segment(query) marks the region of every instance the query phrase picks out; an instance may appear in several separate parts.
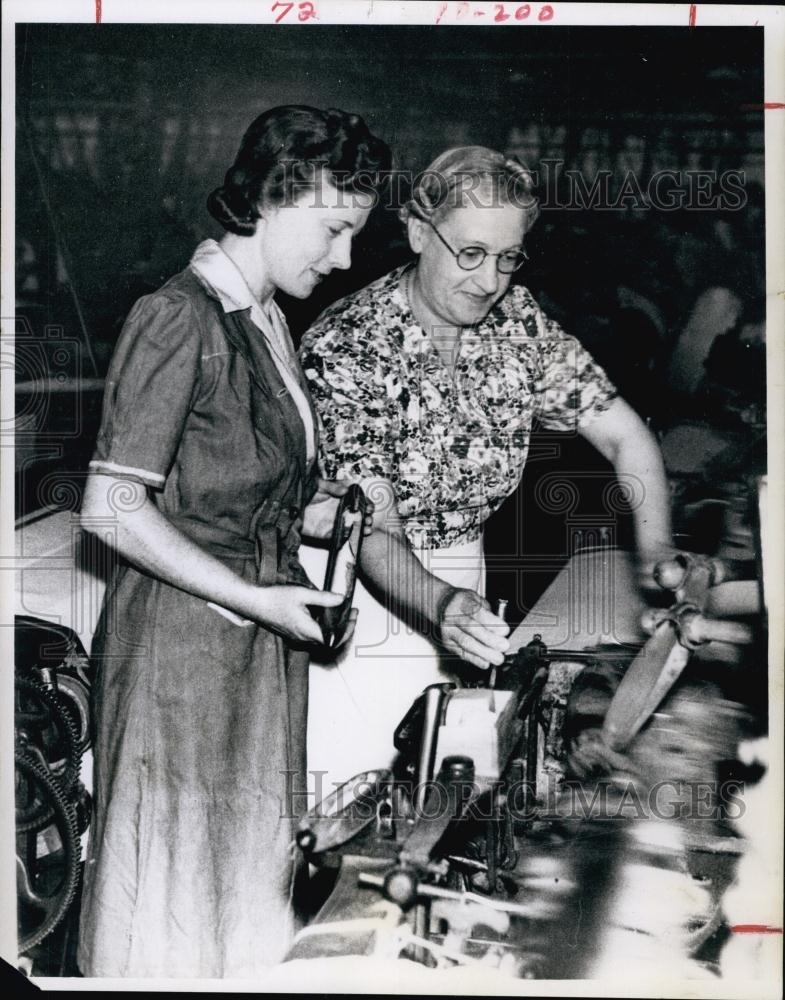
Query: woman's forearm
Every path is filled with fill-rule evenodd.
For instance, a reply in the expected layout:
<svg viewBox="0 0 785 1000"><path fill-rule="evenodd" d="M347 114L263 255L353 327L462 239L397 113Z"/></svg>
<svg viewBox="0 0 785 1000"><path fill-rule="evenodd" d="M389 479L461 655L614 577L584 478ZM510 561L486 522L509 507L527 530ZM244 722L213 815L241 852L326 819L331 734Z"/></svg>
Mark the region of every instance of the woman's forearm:
<svg viewBox="0 0 785 1000"><path fill-rule="evenodd" d="M377 528L364 540L361 555L361 569L379 590L394 601L421 614L433 625L439 625L439 613L445 598L453 589L450 585L428 572L415 555L402 531Z"/></svg>
<svg viewBox="0 0 785 1000"><path fill-rule="evenodd" d="M642 497L633 512L637 549L642 559L659 554L672 545L671 503L670 491L660 448L653 434L644 426L645 433L641 433L634 438L620 443L615 468L618 477L623 481L625 477L632 477L632 482L639 481L642 485Z"/></svg>
<svg viewBox="0 0 785 1000"><path fill-rule="evenodd" d="M387 599L416 613L437 629L441 645L447 652L483 669L502 662L509 645L506 638L509 629L505 622L491 612L485 600L473 590L454 587L428 571L418 559L407 540L399 517L393 485L387 480L377 480L369 487L369 493L374 499L374 530L364 539L359 568Z"/></svg>
<svg viewBox="0 0 785 1000"><path fill-rule="evenodd" d="M377 529L365 541L361 557L361 566L365 573L378 588L390 598L417 612L438 629L441 644L448 653L456 655L482 669L502 663L509 646L506 636L510 630L505 622L490 611L485 600L472 590L454 587L430 573L418 560L401 531Z"/></svg>
<svg viewBox="0 0 785 1000"><path fill-rule="evenodd" d="M205 551L170 523L148 498L145 487L137 483L102 475L93 475L88 478L82 509L81 525L85 530L106 536L109 527L111 546L134 565L169 584L248 617L256 617L258 613L258 588L243 579L222 562ZM111 502L112 489L120 486L124 492L122 509Z"/></svg>
<svg viewBox="0 0 785 1000"><path fill-rule="evenodd" d="M659 444L650 430L630 406L622 398L617 398L601 416L580 431L614 467L615 473L622 484L629 483L636 501L633 512L638 553L644 560L672 547L671 508L670 491Z"/></svg>
<svg viewBox="0 0 785 1000"><path fill-rule="evenodd" d="M171 524L150 500L144 486L127 480L94 474L88 480L83 503L81 521L83 529L104 535L108 524L112 529L111 545L130 562L162 581L262 625L287 639L302 643L322 643L323 637L311 609L317 606L328 607L340 604L341 595L290 584L259 585L245 580L222 562L205 551ZM111 503L112 489L120 486L124 492L122 509Z"/></svg>

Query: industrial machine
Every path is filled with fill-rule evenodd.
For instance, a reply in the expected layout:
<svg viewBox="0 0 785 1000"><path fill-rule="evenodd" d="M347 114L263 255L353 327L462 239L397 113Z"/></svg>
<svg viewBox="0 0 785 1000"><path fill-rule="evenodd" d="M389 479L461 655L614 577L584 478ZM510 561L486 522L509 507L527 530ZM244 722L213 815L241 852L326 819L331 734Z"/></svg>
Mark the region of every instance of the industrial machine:
<svg viewBox="0 0 785 1000"><path fill-rule="evenodd" d="M537 632L479 686L432 685L416 700L394 733L398 757L392 769L363 771L302 817L295 841L310 863L335 877L333 888L317 915L299 935L287 960L347 955L409 960L434 969L480 965L517 978L579 978L597 975L610 950L705 968L708 943L722 937L721 899L743 845L729 823L732 803L722 799L722 765L732 760L749 712L705 678L714 663L739 665L755 652L760 614L755 581L744 579L749 566L686 554L658 565L656 576L668 605L643 614L648 640L551 651ZM698 815L693 786L702 783L710 800Z"/></svg>
<svg viewBox="0 0 785 1000"><path fill-rule="evenodd" d="M20 955L38 955L43 946L51 965L55 951L65 953L69 944L61 934L55 947L51 935L62 926L76 895L80 872L80 837L90 824L91 798L80 778L80 761L90 744L89 697L93 671L78 637L71 629L25 616L16 616L14 734L16 855L18 934Z"/></svg>

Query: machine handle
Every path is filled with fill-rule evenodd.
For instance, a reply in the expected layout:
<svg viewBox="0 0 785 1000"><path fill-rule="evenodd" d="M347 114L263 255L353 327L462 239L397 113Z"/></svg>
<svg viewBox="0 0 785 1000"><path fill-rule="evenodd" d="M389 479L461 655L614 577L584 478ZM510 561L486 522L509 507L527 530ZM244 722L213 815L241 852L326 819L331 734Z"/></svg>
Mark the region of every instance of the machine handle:
<svg viewBox="0 0 785 1000"><path fill-rule="evenodd" d="M323 587L326 592L332 589L340 551L353 534L355 538L354 560L347 570L347 578L344 600L337 606L328 608L320 607L314 609L312 615L321 627L325 645L329 648L334 647L343 635L351 610L356 580L356 567L359 562L364 535L364 521L368 508L368 501L359 485L352 484L339 502L333 525ZM361 514L358 524L347 530L343 516L348 512Z"/></svg>

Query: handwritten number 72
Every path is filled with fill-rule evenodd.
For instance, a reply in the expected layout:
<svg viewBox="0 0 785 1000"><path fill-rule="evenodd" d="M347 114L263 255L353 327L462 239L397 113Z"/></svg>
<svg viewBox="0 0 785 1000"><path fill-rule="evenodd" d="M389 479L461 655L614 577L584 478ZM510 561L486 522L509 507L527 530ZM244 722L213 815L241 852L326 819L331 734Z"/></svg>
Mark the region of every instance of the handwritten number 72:
<svg viewBox="0 0 785 1000"><path fill-rule="evenodd" d="M316 9L313 3L304 0L296 5L298 9L298 20L302 22L312 19L317 19ZM271 10L274 14L278 8L283 8L281 12L275 19L275 23L279 23L289 15L295 6L295 2L283 2L279 1L272 4Z"/></svg>

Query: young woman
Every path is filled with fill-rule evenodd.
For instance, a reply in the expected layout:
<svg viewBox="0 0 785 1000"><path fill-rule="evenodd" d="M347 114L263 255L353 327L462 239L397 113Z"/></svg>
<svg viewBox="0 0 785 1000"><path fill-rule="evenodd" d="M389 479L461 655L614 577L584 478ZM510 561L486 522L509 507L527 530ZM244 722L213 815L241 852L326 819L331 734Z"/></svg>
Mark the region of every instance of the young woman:
<svg viewBox="0 0 785 1000"><path fill-rule="evenodd" d="M78 963L85 976L246 977L283 958L294 928L294 816L302 805L308 665L303 645L321 638L308 608L338 604L340 596L314 590L297 560L301 534L327 535L340 491L317 480L315 417L282 313L273 300L276 290L304 299L332 268L349 268L352 238L363 227L373 203L373 181L390 166L390 151L356 115L291 105L266 111L251 124L223 184L210 195L207 206L226 232L221 240L200 243L187 269L135 305L122 332L107 380L102 426L85 493L81 523L109 540L123 558L108 592L94 648L100 669L95 689L95 811L86 863Z"/></svg>

